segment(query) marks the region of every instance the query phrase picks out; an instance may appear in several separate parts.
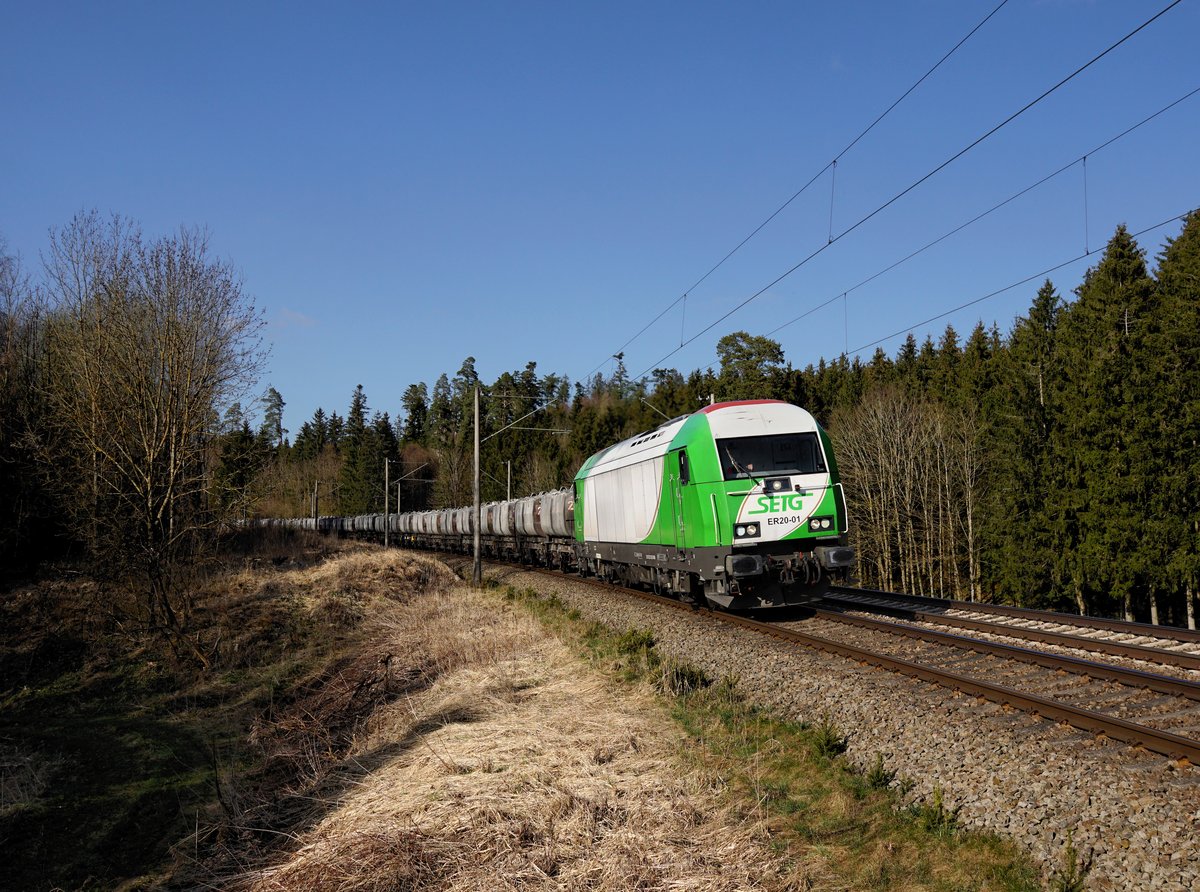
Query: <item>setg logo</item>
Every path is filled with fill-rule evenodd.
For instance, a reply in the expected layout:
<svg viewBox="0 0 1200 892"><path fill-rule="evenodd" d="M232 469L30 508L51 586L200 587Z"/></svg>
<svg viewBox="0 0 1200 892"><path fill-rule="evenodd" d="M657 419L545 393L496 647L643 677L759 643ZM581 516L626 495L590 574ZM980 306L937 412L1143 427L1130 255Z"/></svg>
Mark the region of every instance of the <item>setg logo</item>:
<svg viewBox="0 0 1200 892"><path fill-rule="evenodd" d="M803 510L803 496L797 492L784 495L760 496L756 499L758 507L749 511L750 515L775 514L787 512L797 512Z"/></svg>

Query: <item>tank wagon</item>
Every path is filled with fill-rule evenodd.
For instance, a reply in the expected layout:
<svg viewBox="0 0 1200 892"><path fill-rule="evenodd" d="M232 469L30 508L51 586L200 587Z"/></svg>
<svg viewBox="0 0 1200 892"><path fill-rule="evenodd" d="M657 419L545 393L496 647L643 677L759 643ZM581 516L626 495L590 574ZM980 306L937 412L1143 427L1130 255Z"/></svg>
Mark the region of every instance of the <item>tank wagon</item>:
<svg viewBox="0 0 1200 892"><path fill-rule="evenodd" d="M521 561L628 584L639 584L698 603L737 610L803 603L818 598L832 580L845 580L854 563L854 551L847 545L848 514L830 440L808 411L778 400L752 400L715 404L618 443L588 458L568 489L482 505L480 513L481 550L485 556ZM356 535L382 535L385 526L399 544L468 553L473 547L472 508L455 508L399 514L299 519L287 522L310 529Z"/></svg>

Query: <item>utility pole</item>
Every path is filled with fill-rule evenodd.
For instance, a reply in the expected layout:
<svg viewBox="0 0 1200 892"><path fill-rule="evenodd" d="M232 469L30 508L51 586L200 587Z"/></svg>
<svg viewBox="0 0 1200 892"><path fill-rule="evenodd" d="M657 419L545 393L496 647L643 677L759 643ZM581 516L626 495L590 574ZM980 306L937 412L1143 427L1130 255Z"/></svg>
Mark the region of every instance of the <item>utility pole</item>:
<svg viewBox="0 0 1200 892"><path fill-rule="evenodd" d="M477 383L474 392L474 498L472 518L474 556L473 571L473 585L478 588L482 582L480 527L480 444L479 397L479 387Z"/></svg>
<svg viewBox="0 0 1200 892"><path fill-rule="evenodd" d="M312 505L312 513L315 523L319 518L319 480L315 480L311 501Z"/></svg>
<svg viewBox="0 0 1200 892"><path fill-rule="evenodd" d="M389 475L390 465L390 458L384 457L383 461L385 474L384 497L384 548L389 547L389 526L390 528L388 509L389 505L390 487Z"/></svg>
<svg viewBox="0 0 1200 892"><path fill-rule="evenodd" d="M507 477L506 500L511 501L511 460L506 461L507 473Z"/></svg>

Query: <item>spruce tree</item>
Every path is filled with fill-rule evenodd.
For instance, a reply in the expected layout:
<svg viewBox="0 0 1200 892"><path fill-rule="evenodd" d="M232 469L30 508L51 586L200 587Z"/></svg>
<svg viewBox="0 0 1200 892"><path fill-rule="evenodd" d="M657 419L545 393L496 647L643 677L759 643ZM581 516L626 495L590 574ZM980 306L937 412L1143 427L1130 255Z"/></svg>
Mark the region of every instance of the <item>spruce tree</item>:
<svg viewBox="0 0 1200 892"><path fill-rule="evenodd" d="M317 455L316 437L311 422L305 421L297 433L293 446L292 455L296 460L301 461L312 459Z"/></svg>
<svg viewBox="0 0 1200 892"><path fill-rule="evenodd" d="M917 343L913 334L909 332L896 357L894 364L897 380L904 387L910 390L914 388L917 378L918 350Z"/></svg>
<svg viewBox="0 0 1200 892"><path fill-rule="evenodd" d="M424 443L426 438L429 408L427 404L428 400L427 389L425 383L417 383L411 385L406 389L402 398L405 419L403 429L403 439L409 443Z"/></svg>
<svg viewBox="0 0 1200 892"><path fill-rule="evenodd" d="M984 537L989 555L987 571L990 584L1004 600L1030 607L1062 607L1070 588L1057 558L1065 544L1056 540L1049 507L1057 501L1051 496L1059 485L1051 460L1051 430L1058 422L1057 394L1060 388L1061 366L1058 360L1057 331L1062 301L1049 279L1040 288L1027 315L1016 320L1006 348L998 356L987 451L990 457L988 500L984 512Z"/></svg>
<svg viewBox="0 0 1200 892"><path fill-rule="evenodd" d="M335 452L340 452L345 431L345 420L334 411L329 416L327 426L327 437L326 442L333 447Z"/></svg>
<svg viewBox="0 0 1200 892"><path fill-rule="evenodd" d="M1136 571L1146 565L1149 479L1140 463L1145 446L1138 415L1148 409L1145 342L1153 312L1153 283L1147 273L1143 252L1122 225L1111 239L1098 266L1088 270L1074 302L1064 315L1061 346L1065 373L1062 400L1064 422L1055 450L1055 459L1065 473L1060 506L1061 532L1076 540L1068 573L1077 589L1091 588L1095 594L1118 599L1126 619L1134 618L1134 593L1145 584Z"/></svg>
<svg viewBox="0 0 1200 892"><path fill-rule="evenodd" d="M896 383L897 377L896 366L882 347L877 347L870 362L863 368L864 392L869 392L873 389L879 388Z"/></svg>
<svg viewBox="0 0 1200 892"><path fill-rule="evenodd" d="M243 419L241 425L220 437L219 457L213 480L214 493L223 510L236 509L243 517L248 511L252 495L252 486L265 467L270 451L260 436L255 436L247 420Z"/></svg>
<svg viewBox="0 0 1200 892"><path fill-rule="evenodd" d="M1157 585L1175 594L1175 620L1196 628L1195 599L1200 578L1200 211L1189 214L1178 237L1169 240L1159 257L1156 276L1157 322L1148 334L1148 355L1159 370L1150 431L1153 466L1150 471L1157 479L1152 489L1150 510L1158 525L1164 560L1158 561Z"/></svg>
<svg viewBox="0 0 1200 892"><path fill-rule="evenodd" d="M950 405L957 406L959 401L959 369L962 358L958 335L952 325L948 325L939 342L931 382L932 396Z"/></svg>
<svg viewBox="0 0 1200 892"><path fill-rule="evenodd" d="M355 388L347 416L342 448L344 460L340 474L340 486L339 501L343 511L350 515L362 514L371 511L374 481L382 474L381 469L376 469L373 475L371 466L374 455L367 420L368 405L361 383Z"/></svg>

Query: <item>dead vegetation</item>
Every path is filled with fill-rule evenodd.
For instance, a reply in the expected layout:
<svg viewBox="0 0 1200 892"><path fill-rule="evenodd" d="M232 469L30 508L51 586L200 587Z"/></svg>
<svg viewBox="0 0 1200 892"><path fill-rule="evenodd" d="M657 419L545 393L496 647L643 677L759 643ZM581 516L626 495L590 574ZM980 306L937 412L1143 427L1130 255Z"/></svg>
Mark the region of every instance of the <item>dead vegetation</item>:
<svg viewBox="0 0 1200 892"><path fill-rule="evenodd" d="M722 801L720 779L679 770L677 755L682 733L661 708L652 689L624 690L588 668L526 612L463 588L445 589L435 580L419 598L394 600L391 610L372 616L371 648L256 725L253 735L282 780L275 796L237 813L219 852L193 877L223 888L254 890L499 889L780 888L786 885L781 858L771 852L762 823L739 821ZM346 571L356 579L403 571L383 565L388 556L370 555L319 571L326 582L344 584Z"/></svg>
<svg viewBox="0 0 1200 892"><path fill-rule="evenodd" d="M221 888L251 892L439 889L1026 889L1021 882L959 882L976 874L965 850L934 859L915 822L879 836L891 813L877 791L892 781L843 777L832 729L797 729L776 724L740 700L732 684L657 655L652 634L588 624L558 601L528 592L475 592L464 587L444 565L422 556L359 545L318 543L248 553L198 599L198 640L211 656L209 672L170 662L168 651L115 645L32 661L24 687L8 687L0 717L5 808L0 811L0 840L26 858L12 867L13 887ZM70 640L87 621L62 624L49 640ZM29 592L21 605L39 609Z"/></svg>
<svg viewBox="0 0 1200 892"><path fill-rule="evenodd" d="M12 746L0 746L0 815L37 801L49 786L52 775L59 766L59 761L39 753L29 753Z"/></svg>
<svg viewBox="0 0 1200 892"><path fill-rule="evenodd" d="M194 579L193 642L206 653L208 669L178 653L137 619L137 597L113 581L96 581L71 572L9 590L0 604L0 836L8 854L5 885L14 888L116 887L170 860L176 864L145 884L187 886L215 853L242 849L242 838L286 834L305 813L302 792L314 788L342 758L365 716L409 684L384 650L373 649L374 622L393 605L452 584L452 574L436 563L315 537L270 536L258 541L245 536Z"/></svg>

